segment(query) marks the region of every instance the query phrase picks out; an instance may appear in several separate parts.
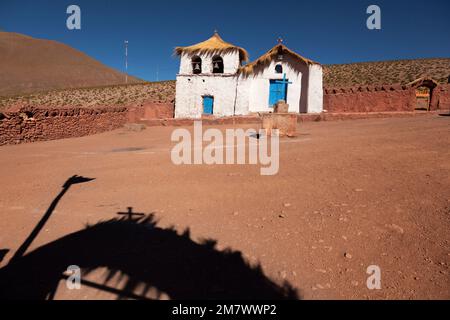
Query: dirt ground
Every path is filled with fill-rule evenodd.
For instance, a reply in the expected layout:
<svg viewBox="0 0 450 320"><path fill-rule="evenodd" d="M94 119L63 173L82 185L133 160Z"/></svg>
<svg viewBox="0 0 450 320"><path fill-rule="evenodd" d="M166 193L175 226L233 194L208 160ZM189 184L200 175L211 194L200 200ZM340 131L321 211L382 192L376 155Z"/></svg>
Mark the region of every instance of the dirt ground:
<svg viewBox="0 0 450 320"><path fill-rule="evenodd" d="M199 244L209 239L217 241L213 252L241 252L244 260L251 266L260 264L264 276L277 284L288 283L297 290L297 297L303 299L450 299L450 118L432 115L423 117L303 123L299 126L299 137L282 139L280 143L280 170L276 176L260 176L260 165L174 165L170 158L170 150L175 144L170 139L173 128L155 127L139 132L120 130L87 137L0 147L0 213L0 249L5 255L0 267L4 268L43 216L67 179L76 174L96 180L73 185L60 198L50 217L28 249L28 253L64 237L99 222L121 217L116 214L132 207L134 212L153 214L159 231L172 227L180 237L188 229L183 238ZM151 248L169 262L154 282L159 283L147 291L146 297L175 298L193 291L196 284L186 279L186 268L194 266L206 275L212 270L203 269L194 254L183 254L184 247L171 246L170 250L158 251L158 243ZM118 294L83 285L81 290L68 290L61 279L53 298L59 299L116 299ZM98 262L86 279L120 289L127 285L127 274L109 273L111 281L104 282L112 263ZM46 278L45 272L57 259L51 255L57 245L40 257L38 252L27 266L35 282L40 283L38 269ZM372 265L379 266L381 271L381 290L368 290L366 269ZM224 280L227 273L231 280L239 272L219 263L209 281ZM85 252L102 258L102 250L88 251L106 238L93 236L83 244ZM136 263L121 245L113 261L118 264ZM117 243L130 240L118 230ZM140 252L143 243L136 243L132 252ZM163 278L176 281L169 286L161 283ZM73 253L69 250L60 256L67 260ZM234 284L244 292L246 284ZM78 264L75 253L71 264ZM177 269L185 277L179 279ZM131 290L138 293L137 285Z"/></svg>

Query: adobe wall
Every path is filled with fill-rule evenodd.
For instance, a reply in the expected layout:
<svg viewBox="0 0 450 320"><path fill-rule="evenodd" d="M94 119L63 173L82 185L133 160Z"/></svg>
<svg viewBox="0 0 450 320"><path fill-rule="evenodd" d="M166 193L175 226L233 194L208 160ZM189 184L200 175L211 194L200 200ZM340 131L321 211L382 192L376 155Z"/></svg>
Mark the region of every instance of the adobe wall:
<svg viewBox="0 0 450 320"><path fill-rule="evenodd" d="M110 107L112 108L88 109L81 108L47 109L23 108L17 112L12 112L0 113L0 145L49 140L73 137L77 137L99 133L119 128L126 124L128 111L126 107Z"/></svg>
<svg viewBox="0 0 450 320"><path fill-rule="evenodd" d="M437 103L437 108L441 110L450 110L450 84L439 85L435 90L435 92Z"/></svg>
<svg viewBox="0 0 450 320"><path fill-rule="evenodd" d="M308 83L310 77L308 65L300 62L287 54L282 61L272 61L269 63L256 66L253 70L252 74L241 74L238 80L238 89L240 93L247 94L249 97L239 97L236 104L236 109L241 111L243 115L255 112L270 112L274 110L270 103L270 80L282 80L285 74L290 83L287 90L287 102L289 105L289 112L300 113L300 103L302 96L307 96L308 92L308 86L302 86L302 83ZM277 65L282 65L282 73L277 73L275 69ZM322 89L322 83L318 81L317 85ZM244 102L245 98L249 101ZM238 105L243 102L243 105ZM248 88L243 88L245 86Z"/></svg>
<svg viewBox="0 0 450 320"><path fill-rule="evenodd" d="M334 113L345 112L374 112L397 111L413 111L415 107L415 90L404 86L396 85L389 85L387 86L358 86L347 88L325 88L324 93L324 110Z"/></svg>
<svg viewBox="0 0 450 320"><path fill-rule="evenodd" d="M160 103L150 102L146 103L136 106L130 106L128 116L128 122L139 122L140 120L163 119L175 118L174 117L175 108L173 103Z"/></svg>
<svg viewBox="0 0 450 320"><path fill-rule="evenodd" d="M214 96L214 107L213 111L214 115L219 117L226 116L232 116L234 113L234 109L236 97L236 92L237 78L233 75L222 74L213 76L207 74L203 75L184 75L178 74L176 80L176 95L175 102L176 106L175 113L175 118L192 118L201 119L203 112L203 96Z"/></svg>
<svg viewBox="0 0 450 320"><path fill-rule="evenodd" d="M398 85L382 85L378 86L358 86L346 88L324 88L324 111L335 113L346 112L386 112L395 111L399 112L410 111L414 111L416 106L415 88ZM450 93L449 85L439 85L433 91L431 98L430 109L433 111L439 109L449 109Z"/></svg>
<svg viewBox="0 0 450 320"><path fill-rule="evenodd" d="M23 108L16 112L0 113L0 145L49 140L90 135L120 128L127 122L144 122L148 125L187 125L186 121L180 119L179 123L174 120L174 103L155 103L149 102L137 106L123 107L108 107L95 109L75 108L46 109L42 108ZM365 118L364 114L370 112L385 117L387 113L398 114L399 116L413 112L416 104L415 89L408 87L396 85L386 86L364 86L348 88L324 88L324 109L328 111L328 115L310 115L321 119L310 118L314 121L321 120L348 119L345 115L349 115L353 118ZM450 110L450 84L439 85L434 89L431 101L431 110ZM234 124L247 123L256 123L260 121L259 117L230 117L231 120L224 120L223 124L229 122ZM301 121L306 121L308 115L302 115ZM222 124L222 121L213 123Z"/></svg>

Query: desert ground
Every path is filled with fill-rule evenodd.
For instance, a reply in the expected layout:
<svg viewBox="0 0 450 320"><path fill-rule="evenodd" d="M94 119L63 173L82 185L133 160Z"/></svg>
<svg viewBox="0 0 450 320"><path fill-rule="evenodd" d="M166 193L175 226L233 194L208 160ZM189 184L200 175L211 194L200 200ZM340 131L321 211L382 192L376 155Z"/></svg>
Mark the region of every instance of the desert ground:
<svg viewBox="0 0 450 320"><path fill-rule="evenodd" d="M150 298L251 297L259 298L264 290L302 299L450 299L450 117L427 115L421 117L301 123L298 137L280 139L280 170L276 176L260 176L260 165L174 165L170 159L172 127L154 127L138 132L123 129L87 137L0 147L1 193L0 249L4 256L0 266L0 279L9 282L1 294L14 296L16 292L34 297L49 293L56 299L115 299L125 291ZM60 274L69 264L88 269L82 278L99 285L82 285L80 290L68 290ZM47 211L49 216L23 257L7 266L12 257ZM379 266L381 271L381 290L368 290L366 268L372 265ZM127 212L129 206L134 212L148 214L146 231L129 226L138 223L117 212ZM61 194L63 184L74 175L95 179L74 184ZM91 226L107 220L115 231L111 234Z"/></svg>

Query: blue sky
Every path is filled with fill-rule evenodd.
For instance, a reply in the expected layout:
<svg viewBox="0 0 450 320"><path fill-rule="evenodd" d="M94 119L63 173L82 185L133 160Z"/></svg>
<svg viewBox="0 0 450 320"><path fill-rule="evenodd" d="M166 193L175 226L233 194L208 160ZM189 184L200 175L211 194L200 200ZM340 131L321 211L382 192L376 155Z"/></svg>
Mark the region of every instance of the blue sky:
<svg viewBox="0 0 450 320"><path fill-rule="evenodd" d="M275 45L277 37L281 36L288 47L309 58L325 64L412 58L450 57L450 0L444 0L369 0L317 0L313 1L287 0L280 1L226 0L172 0L168 1L118 0L0 0L0 29L62 42L78 49L114 68L124 71L124 56L123 40L129 40L129 73L146 80L155 81L159 69L159 80L174 79L178 69L178 59L172 55L174 46L190 45L208 39L216 28L224 40L243 47L249 51L251 59L255 59ZM366 26L366 9L371 3L381 7L382 30L368 30ZM81 30L69 31L66 27L66 9L71 3L81 7Z"/></svg>

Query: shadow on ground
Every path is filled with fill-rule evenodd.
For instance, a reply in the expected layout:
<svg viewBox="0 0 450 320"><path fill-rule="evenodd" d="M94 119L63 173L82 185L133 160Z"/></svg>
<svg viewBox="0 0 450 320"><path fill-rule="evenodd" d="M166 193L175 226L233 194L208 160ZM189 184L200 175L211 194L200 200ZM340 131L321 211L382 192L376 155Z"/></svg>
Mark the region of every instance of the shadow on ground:
<svg viewBox="0 0 450 320"><path fill-rule="evenodd" d="M209 239L198 243L191 239L189 229L180 235L174 228L159 228L153 214L136 217L129 215L91 225L80 231L70 234L36 249L27 254L15 254L7 266L0 269L0 299L51 299L55 296L59 281L65 279L63 274L69 266L76 265L80 267L84 276L99 268L107 268L107 275L102 284L85 282L95 288L115 293L118 299L131 298L144 298L149 290L167 294L172 299L299 299L297 292L287 281L280 285L265 276L260 265L253 266L246 262L241 253L230 249L220 250L216 249L216 241ZM119 290L110 286L111 278L121 275L126 281L125 286ZM61 193L52 203L43 218L47 220L61 198ZM20 250L24 253L33 239L27 237L27 246L22 245ZM35 228L32 233L35 238L40 229ZM63 195L70 185L66 183L63 187ZM81 181L78 176L73 176L71 181ZM42 220L38 224L42 228ZM87 182L91 179L82 178Z"/></svg>
<svg viewBox="0 0 450 320"><path fill-rule="evenodd" d="M7 254L9 251L9 249L1 249L0 252L0 262L2 262L4 258Z"/></svg>

